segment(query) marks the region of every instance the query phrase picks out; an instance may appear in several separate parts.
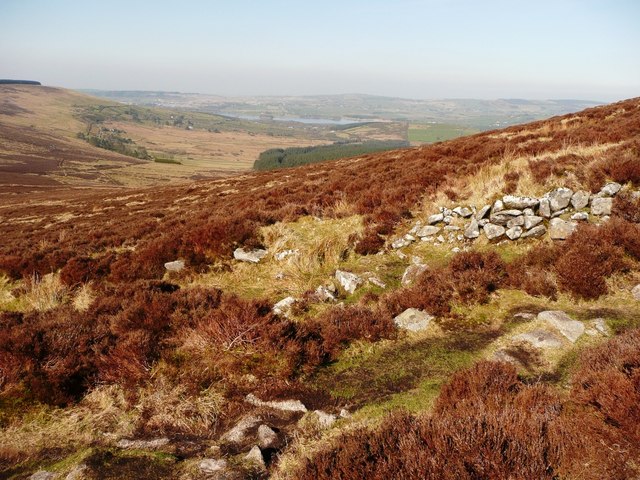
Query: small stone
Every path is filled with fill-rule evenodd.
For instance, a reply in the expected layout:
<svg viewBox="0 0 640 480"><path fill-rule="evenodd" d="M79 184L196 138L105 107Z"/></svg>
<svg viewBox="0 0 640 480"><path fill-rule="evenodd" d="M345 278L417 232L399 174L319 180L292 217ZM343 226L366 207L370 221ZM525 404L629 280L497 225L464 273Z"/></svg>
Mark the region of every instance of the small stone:
<svg viewBox="0 0 640 480"><path fill-rule="evenodd" d="M597 216L610 215L612 210L613 200L612 198L594 198L591 203L591 213Z"/></svg>
<svg viewBox="0 0 640 480"><path fill-rule="evenodd" d="M602 318L598 318L593 321L594 327L598 332L605 336L609 336L609 330L607 325L604 319Z"/></svg>
<svg viewBox="0 0 640 480"><path fill-rule="evenodd" d="M540 200L539 207L538 211L539 215L545 218L550 218L551 214L551 211L550 202L548 198L543 198L541 199Z"/></svg>
<svg viewBox="0 0 640 480"><path fill-rule="evenodd" d="M571 216L571 220L580 221L587 221L589 217L587 213L585 212L576 212Z"/></svg>
<svg viewBox="0 0 640 480"><path fill-rule="evenodd" d="M538 320L543 321L554 327L560 331L560 333L573 343L584 333L585 328L583 323L573 319L564 312L562 311L543 311L537 315Z"/></svg>
<svg viewBox="0 0 640 480"><path fill-rule="evenodd" d="M573 195L571 199L571 204L575 210L579 210L588 206L590 197L590 193L582 190L580 191L576 191Z"/></svg>
<svg viewBox="0 0 640 480"><path fill-rule="evenodd" d="M179 272L184 269L186 263L182 260L176 260L174 261L168 262L164 264L164 266L167 271L174 272Z"/></svg>
<svg viewBox="0 0 640 480"><path fill-rule="evenodd" d="M523 211L523 215L528 216L535 216L535 211L531 208L525 208Z"/></svg>
<svg viewBox="0 0 640 480"><path fill-rule="evenodd" d="M52 480L56 477L55 473L42 470L32 474L29 478L29 480Z"/></svg>
<svg viewBox="0 0 640 480"><path fill-rule="evenodd" d="M451 224L449 223L453 222L453 217L454 216L448 215L444 217L443 222L446 224Z"/></svg>
<svg viewBox="0 0 640 480"><path fill-rule="evenodd" d="M488 215L491 210L491 205L484 205L477 213L475 217L479 222L481 220L488 216Z"/></svg>
<svg viewBox="0 0 640 480"><path fill-rule="evenodd" d="M531 215L525 215L524 218L524 222L523 224L525 229L528 230L538 225L543 222L543 217L539 216Z"/></svg>
<svg viewBox="0 0 640 480"><path fill-rule="evenodd" d="M555 218L550 221L550 238L554 240L564 240L570 236L574 232L578 225L574 222L568 222L563 220L559 218Z"/></svg>
<svg viewBox="0 0 640 480"><path fill-rule="evenodd" d="M544 225L538 225L529 230L525 232L521 235L521 238L537 238L542 236L546 233L547 229Z"/></svg>
<svg viewBox="0 0 640 480"><path fill-rule="evenodd" d="M441 235L439 235L436 239L438 242L443 243L445 242L445 238Z"/></svg>
<svg viewBox="0 0 640 480"><path fill-rule="evenodd" d="M458 253L462 250L458 247L455 247L451 249L452 253Z"/></svg>
<svg viewBox="0 0 640 480"><path fill-rule="evenodd" d="M501 225L505 225L511 220L515 217L522 216L522 210L511 210L504 210L496 214L492 214L490 217L490 221L495 224Z"/></svg>
<svg viewBox="0 0 640 480"><path fill-rule="evenodd" d="M327 413L321 410L315 410L314 412L317 417L318 423L322 428L329 428L335 423L337 419L335 415Z"/></svg>
<svg viewBox="0 0 640 480"><path fill-rule="evenodd" d="M420 331L426 329L431 321L434 317L423 311L413 308L409 308L394 318L394 322L399 328L414 332Z"/></svg>
<svg viewBox="0 0 640 480"><path fill-rule="evenodd" d="M268 407L274 409L283 411L300 412L306 412L307 408L298 400L267 401L263 401L259 399L253 394L249 394L245 397L245 401L255 406Z"/></svg>
<svg viewBox="0 0 640 480"><path fill-rule="evenodd" d="M458 206L459 207L454 208L453 211L454 213L463 218L467 218L473 215L473 211L470 209L471 208Z"/></svg>
<svg viewBox="0 0 640 480"><path fill-rule="evenodd" d="M435 214L428 217L427 222L428 224L433 225L443 221L444 219L444 214L442 213L438 213L440 214Z"/></svg>
<svg viewBox="0 0 640 480"><path fill-rule="evenodd" d="M611 182L603 186L598 195L598 196L607 197L612 197L616 195L621 189L622 185L616 182Z"/></svg>
<svg viewBox="0 0 640 480"><path fill-rule="evenodd" d="M270 427L267 425L263 424L259 426L257 433L258 443L260 447L264 449L273 448L277 448L281 443L279 435Z"/></svg>
<svg viewBox="0 0 640 480"><path fill-rule="evenodd" d="M534 208L539 204L539 200L535 198L519 196L509 195L505 195L502 200L505 208L510 209L517 209L521 210L525 208Z"/></svg>
<svg viewBox="0 0 640 480"><path fill-rule="evenodd" d="M387 286L383 281L378 278L374 276L372 276L367 279L369 283L380 288L385 289Z"/></svg>
<svg viewBox="0 0 640 480"><path fill-rule="evenodd" d="M459 231L460 229L460 227L452 225L448 225L444 227L444 231L450 232L455 231Z"/></svg>
<svg viewBox="0 0 640 480"><path fill-rule="evenodd" d="M551 216L551 218L556 218L566 214L569 212L569 208L564 208L566 209L563 209L553 213Z"/></svg>
<svg viewBox="0 0 640 480"><path fill-rule="evenodd" d="M331 302L336 301L337 298L334 291L332 291L329 287L323 286L319 286L315 291L315 296L319 301L324 302L330 301Z"/></svg>
<svg viewBox="0 0 640 480"><path fill-rule="evenodd" d="M540 329L529 332L520 334L513 337L513 341L523 341L529 343L536 348L558 348L562 347L562 340L556 335L551 332Z"/></svg>
<svg viewBox="0 0 640 480"><path fill-rule="evenodd" d="M293 256L298 254L299 250L297 249L288 249L290 250L285 250L277 253L273 256L277 261L281 261L290 256Z"/></svg>
<svg viewBox="0 0 640 480"><path fill-rule="evenodd" d="M350 418L351 416L350 412L347 410L343 408L342 410L341 408L340 415L339 413L340 418Z"/></svg>
<svg viewBox="0 0 640 480"><path fill-rule="evenodd" d="M427 265L421 264L413 264L406 268L406 269L402 276L401 283L404 287L412 283L424 272L428 269Z"/></svg>
<svg viewBox="0 0 640 480"><path fill-rule="evenodd" d="M410 242L414 242L416 239L413 235L409 234L406 234L402 237L406 240Z"/></svg>
<svg viewBox="0 0 640 480"><path fill-rule="evenodd" d="M212 474L216 473L221 472L227 469L228 465L227 461L223 459L203 459L198 464L201 471L206 474Z"/></svg>
<svg viewBox="0 0 640 480"><path fill-rule="evenodd" d="M407 240L403 238L399 238L399 239L394 240L390 246L394 249L398 249L403 248L411 244L411 241Z"/></svg>
<svg viewBox="0 0 640 480"><path fill-rule="evenodd" d="M262 468L266 467L262 453L260 448L256 444L244 458L246 462L252 463Z"/></svg>
<svg viewBox="0 0 640 480"><path fill-rule="evenodd" d="M82 480L86 477L86 473L88 469L87 465L83 463L75 466L70 472L66 475L65 480Z"/></svg>
<svg viewBox="0 0 640 480"><path fill-rule="evenodd" d="M289 296L281 300L274 305L272 309L273 313L277 315L283 315L287 316L291 308L297 300L293 297Z"/></svg>
<svg viewBox="0 0 640 480"><path fill-rule="evenodd" d="M150 450L156 450L165 446L169 443L169 439L165 437L149 440L134 440L122 439L116 443L116 447L123 449Z"/></svg>
<svg viewBox="0 0 640 480"><path fill-rule="evenodd" d="M263 249L255 249L248 251L242 248L237 248L233 254L235 259L246 262L253 263L259 263L261 259L267 255L267 251Z"/></svg>
<svg viewBox="0 0 640 480"><path fill-rule="evenodd" d="M487 224L491 222L490 221L488 218L484 218L478 221L478 225L479 227L483 227Z"/></svg>
<svg viewBox="0 0 640 480"><path fill-rule="evenodd" d="M523 231L522 227L518 226L514 226L514 227L507 229L505 233L507 237L511 240L515 240L521 237Z"/></svg>
<svg viewBox="0 0 640 480"><path fill-rule="evenodd" d="M504 204L502 200L496 200L493 205L491 209L493 214L501 211L505 209L505 208Z"/></svg>
<svg viewBox="0 0 640 480"><path fill-rule="evenodd" d="M422 227L416 232L416 236L421 237L427 237L435 235L439 232L440 232L441 228L429 225Z"/></svg>
<svg viewBox="0 0 640 480"><path fill-rule="evenodd" d="M635 299L639 301L640 301L640 284L637 284L631 291L631 292L634 298Z"/></svg>
<svg viewBox="0 0 640 480"><path fill-rule="evenodd" d="M509 230L510 229L516 226L523 226L524 224L524 216L518 216L513 218L508 221L506 226Z"/></svg>
<svg viewBox="0 0 640 480"><path fill-rule="evenodd" d="M533 320L536 316L535 314L528 312L521 312L514 314L513 317L515 320L522 321L529 321Z"/></svg>
<svg viewBox="0 0 640 480"><path fill-rule="evenodd" d="M223 434L220 438L221 441L227 443L242 443L246 438L248 431L253 429L261 422L260 418L254 415L247 415L242 417L235 426Z"/></svg>
<svg viewBox="0 0 640 480"><path fill-rule="evenodd" d="M492 240L500 237L505 234L505 229L503 226L497 225L491 223L487 223L483 228L483 230L488 240Z"/></svg>
<svg viewBox="0 0 640 480"><path fill-rule="evenodd" d="M338 270L336 270L335 274L335 278L340 284L344 289L347 293L353 294L358 287L363 284L363 280L359 276L349 272Z"/></svg>
<svg viewBox="0 0 640 480"><path fill-rule="evenodd" d="M548 196L550 204L551 211L554 212L566 208L570 203L573 193L569 188L561 187L549 192Z"/></svg>

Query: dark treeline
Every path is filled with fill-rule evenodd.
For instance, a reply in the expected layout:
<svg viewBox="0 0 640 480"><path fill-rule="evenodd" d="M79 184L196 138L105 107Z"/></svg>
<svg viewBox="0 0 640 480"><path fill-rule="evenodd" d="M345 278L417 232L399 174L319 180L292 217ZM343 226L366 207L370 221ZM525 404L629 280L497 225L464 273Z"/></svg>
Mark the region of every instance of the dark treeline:
<svg viewBox="0 0 640 480"><path fill-rule="evenodd" d="M267 150L261 153L258 159L254 163L254 170L269 170L296 166L356 156L374 152L390 150L408 147L409 143L405 141L370 141L361 143L336 143L329 145L302 147L294 147L283 149L280 148Z"/></svg>
<svg viewBox="0 0 640 480"><path fill-rule="evenodd" d="M36 85L41 85L41 83L37 81L25 80L20 80L4 79L0 79L0 84L15 84Z"/></svg>

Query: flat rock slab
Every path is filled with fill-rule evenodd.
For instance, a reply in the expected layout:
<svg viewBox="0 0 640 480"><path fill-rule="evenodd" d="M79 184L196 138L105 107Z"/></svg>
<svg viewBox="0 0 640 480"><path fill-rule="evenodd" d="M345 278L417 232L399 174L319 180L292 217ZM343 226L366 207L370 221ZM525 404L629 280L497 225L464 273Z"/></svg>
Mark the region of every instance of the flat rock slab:
<svg viewBox="0 0 640 480"><path fill-rule="evenodd" d="M561 348L563 344L561 338L555 334L546 330L540 329L520 334L513 337L513 341L524 341L536 348L546 349L551 348Z"/></svg>
<svg viewBox="0 0 640 480"><path fill-rule="evenodd" d="M246 262L253 263L259 263L261 259L267 255L267 251L263 249L246 250L242 248L237 248L233 254L235 259Z"/></svg>
<svg viewBox="0 0 640 480"><path fill-rule="evenodd" d="M398 328L414 332L420 331L426 329L431 321L434 317L423 311L413 308L409 308L394 318L394 322Z"/></svg>
<svg viewBox="0 0 640 480"><path fill-rule="evenodd" d="M266 407L271 408L277 410L295 412L307 412L307 409L304 404L298 400L267 401L263 401L259 399L253 394L249 394L245 397L245 401L255 406Z"/></svg>
<svg viewBox="0 0 640 480"><path fill-rule="evenodd" d="M585 332L585 327L582 322L575 320L570 317L563 311L543 311L538 314L537 318L555 328L572 343L575 343L580 336Z"/></svg>

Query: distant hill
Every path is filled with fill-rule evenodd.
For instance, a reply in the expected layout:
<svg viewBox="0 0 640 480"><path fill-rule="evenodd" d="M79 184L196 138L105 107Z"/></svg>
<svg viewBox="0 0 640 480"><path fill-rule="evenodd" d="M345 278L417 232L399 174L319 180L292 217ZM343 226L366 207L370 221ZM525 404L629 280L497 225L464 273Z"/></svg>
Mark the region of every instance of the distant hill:
<svg viewBox="0 0 640 480"><path fill-rule="evenodd" d="M41 83L37 81L27 80L22 80L4 79L0 79L0 85L8 85L12 84L25 85L41 85Z"/></svg>

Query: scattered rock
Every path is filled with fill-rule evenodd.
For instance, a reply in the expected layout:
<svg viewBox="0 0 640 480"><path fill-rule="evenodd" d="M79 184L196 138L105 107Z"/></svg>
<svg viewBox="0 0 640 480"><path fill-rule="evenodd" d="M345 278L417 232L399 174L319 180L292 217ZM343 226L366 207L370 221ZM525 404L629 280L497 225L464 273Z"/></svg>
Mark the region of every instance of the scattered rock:
<svg viewBox="0 0 640 480"><path fill-rule="evenodd" d="M427 225L428 226L421 227L416 233L417 236L423 238L421 237L426 237L433 236L440 232L441 228L435 226Z"/></svg>
<svg viewBox="0 0 640 480"><path fill-rule="evenodd" d="M543 311L538 314L537 319L545 322L559 330L565 337L573 343L584 333L585 328L582 322L575 320L570 317L563 311Z"/></svg>
<svg viewBox="0 0 640 480"><path fill-rule="evenodd" d="M244 458L245 461L252 463L258 466L263 469L266 467L262 453L260 448L257 445L252 448Z"/></svg>
<svg viewBox="0 0 640 480"><path fill-rule="evenodd" d="M493 205L491 209L493 214L501 211L505 209L505 208L504 204L502 200L496 200Z"/></svg>
<svg viewBox="0 0 640 480"><path fill-rule="evenodd" d="M488 223L482 228L488 240L492 240L501 237L505 232L505 228L500 225L496 225L492 223Z"/></svg>
<svg viewBox="0 0 640 480"><path fill-rule="evenodd" d="M428 217L427 222L428 224L433 225L443 221L444 219L444 214L442 213L438 213L440 214L435 214Z"/></svg>
<svg viewBox="0 0 640 480"><path fill-rule="evenodd" d="M545 218L550 218L551 214L551 209L550 202L548 198L543 198L541 199L540 200L539 207L538 211L539 215Z"/></svg>
<svg viewBox="0 0 640 480"><path fill-rule="evenodd" d="M186 263L182 260L174 260L176 261L167 262L163 265L167 271L174 272L179 272L184 269Z"/></svg>
<svg viewBox="0 0 640 480"><path fill-rule="evenodd" d="M227 469L228 465L227 461L223 459L214 459L208 458L200 461L199 464L200 471L206 474L213 474L217 473L222 472Z"/></svg>
<svg viewBox="0 0 640 480"><path fill-rule="evenodd" d="M431 321L434 317L423 311L413 308L409 308L394 318L394 322L399 328L415 332L426 329Z"/></svg>
<svg viewBox="0 0 640 480"><path fill-rule="evenodd" d="M329 428L335 423L337 419L335 415L327 413L321 410L315 410L314 412L317 417L318 423L322 428Z"/></svg>
<svg viewBox="0 0 640 480"><path fill-rule="evenodd" d="M490 220L488 218L484 218L478 221L479 228L480 227L484 227L487 223L490 223Z"/></svg>
<svg viewBox="0 0 640 480"><path fill-rule="evenodd" d="M512 218L508 221L506 226L508 230L516 226L523 226L524 224L524 216L519 216Z"/></svg>
<svg viewBox="0 0 640 480"><path fill-rule="evenodd" d="M165 437L155 439L151 440L134 440L122 439L116 443L116 447L123 449L150 450L155 450L161 448L165 446L169 443L169 439Z"/></svg>
<svg viewBox="0 0 640 480"><path fill-rule="evenodd" d="M634 298L635 299L639 301L640 301L640 284L639 284L632 288L631 292Z"/></svg>
<svg viewBox="0 0 640 480"><path fill-rule="evenodd" d="M86 464L81 464L77 465L66 475L65 480L80 480L84 479L88 468Z"/></svg>
<svg viewBox="0 0 640 480"><path fill-rule="evenodd" d="M444 227L444 230L448 232L454 231L458 231L462 229L461 228L457 226L452 225L448 225Z"/></svg>
<svg viewBox="0 0 640 480"><path fill-rule="evenodd" d="M273 256L277 261L281 261L290 256L298 255L299 251L298 249L288 249L290 250L285 250L277 253Z"/></svg>
<svg viewBox="0 0 640 480"><path fill-rule="evenodd" d="M233 254L235 259L246 262L253 263L259 263L261 259L267 255L267 251L263 249L255 249L248 251L242 248L237 248Z"/></svg>
<svg viewBox="0 0 640 480"><path fill-rule="evenodd" d="M347 410L343 408L342 410L341 408L340 415L339 413L340 418L350 418L351 416L350 412Z"/></svg>
<svg viewBox="0 0 640 480"><path fill-rule="evenodd" d="M255 406L268 407L277 410L295 412L301 412L303 413L307 411L307 408L298 400L269 401L263 401L259 399L253 394L249 394L245 397L245 401Z"/></svg>
<svg viewBox="0 0 640 480"><path fill-rule="evenodd" d="M490 221L495 224L506 225L512 218L520 216L524 213L520 210L511 209L509 210L503 210L496 214L492 213L490 217Z"/></svg>
<svg viewBox="0 0 640 480"><path fill-rule="evenodd" d="M55 473L42 470L32 474L29 478L29 480L52 480L56 477Z"/></svg>
<svg viewBox="0 0 640 480"><path fill-rule="evenodd" d="M221 436L220 441L228 443L241 443L245 440L248 431L253 429L261 422L261 418L251 414L243 417L236 425Z"/></svg>
<svg viewBox="0 0 640 480"><path fill-rule="evenodd" d="M391 247L394 249L398 249L403 248L410 245L412 243L411 241L404 238L400 238L395 240L391 243Z"/></svg>
<svg viewBox="0 0 640 480"><path fill-rule="evenodd" d="M257 434L259 445L262 449L274 448L278 448L282 443L279 436L273 429L268 426L263 424L258 429Z"/></svg>
<svg viewBox="0 0 640 480"><path fill-rule="evenodd" d="M520 334L513 337L513 341L523 341L528 343L537 348L558 348L562 347L562 340L555 334L546 330L539 329L529 332Z"/></svg>
<svg viewBox="0 0 640 480"><path fill-rule="evenodd" d="M601 216L606 215L610 215L612 210L613 198L594 198L591 202L591 213L594 215Z"/></svg>
<svg viewBox="0 0 640 480"><path fill-rule="evenodd" d="M281 300L274 305L272 309L273 313L279 315L283 315L287 316L292 306L295 304L296 300L294 297L289 296Z"/></svg>
<svg viewBox="0 0 640 480"><path fill-rule="evenodd" d="M590 197L590 193L582 190L580 191L576 191L573 195L571 199L571 204L575 210L579 210L588 206Z"/></svg>
<svg viewBox="0 0 640 480"><path fill-rule="evenodd" d="M453 222L453 217L454 216L448 215L444 217L443 222L446 224L451 224L449 223Z"/></svg>
<svg viewBox="0 0 640 480"><path fill-rule="evenodd" d="M569 205L573 195L573 192L569 189L565 187L561 187L549 192L548 196L551 210L553 212L564 209Z"/></svg>
<svg viewBox="0 0 640 480"><path fill-rule="evenodd" d="M602 197L612 197L616 195L620 190L622 187L622 185L616 182L611 182L603 186L598 195Z"/></svg>
<svg viewBox="0 0 640 480"><path fill-rule="evenodd" d="M315 291L315 295L318 300L322 302L331 301L331 302L336 301L337 298L335 294L335 287L332 285L328 287L326 286L319 286Z"/></svg>
<svg viewBox="0 0 640 480"><path fill-rule="evenodd" d="M491 210L491 205L485 205L478 211L475 217L478 222L486 217L487 217Z"/></svg>
<svg viewBox="0 0 640 480"><path fill-rule="evenodd" d="M522 227L518 226L514 226L508 229L507 229L505 233L507 237L511 240L515 240L521 237L523 231Z"/></svg>
<svg viewBox="0 0 640 480"><path fill-rule="evenodd" d="M605 336L609 336L610 334L608 327L604 319L602 318L596 318L593 322L594 328L603 335Z"/></svg>
<svg viewBox="0 0 640 480"><path fill-rule="evenodd" d="M523 233L521 237L522 238L537 238L542 236L546 233L547 229L544 225L538 225Z"/></svg>
<svg viewBox="0 0 640 480"><path fill-rule="evenodd" d="M439 235L436 239L438 242L443 243L445 242L445 240L443 236L441 235Z"/></svg>
<svg viewBox="0 0 640 480"><path fill-rule="evenodd" d="M513 317L515 320L522 321L529 321L533 320L536 316L535 314L528 312L519 312L515 314L514 313Z"/></svg>
<svg viewBox="0 0 640 480"><path fill-rule="evenodd" d="M585 212L576 212L571 216L571 220L580 221L587 221L589 217L589 215Z"/></svg>
<svg viewBox="0 0 640 480"><path fill-rule="evenodd" d="M543 222L543 217L539 216L531 215L525 215L524 218L524 222L523 224L525 229L528 230L538 225Z"/></svg>
<svg viewBox="0 0 640 480"><path fill-rule="evenodd" d="M344 289L346 291L352 295L358 287L363 284L362 278L355 274L346 271L336 270L335 274L335 278Z"/></svg>
<svg viewBox="0 0 640 480"><path fill-rule="evenodd" d="M380 288L385 289L387 286L383 281L378 278L374 276L371 276L367 279L369 283Z"/></svg>
<svg viewBox="0 0 640 480"><path fill-rule="evenodd" d="M521 210L525 208L534 208L539 204L539 200L535 198L521 196L507 195L502 198L505 208L510 209L516 209Z"/></svg>
<svg viewBox="0 0 640 480"><path fill-rule="evenodd" d="M472 216L473 212L470 208L466 207L461 207L459 206L453 209L454 213L463 218L467 218Z"/></svg>
<svg viewBox="0 0 640 480"><path fill-rule="evenodd" d="M549 231L551 239L558 240L563 240L567 238L576 230L577 224L573 222L568 222L563 220L559 218L555 218L550 221L550 227Z"/></svg>
<svg viewBox="0 0 640 480"><path fill-rule="evenodd" d="M411 284L418 277L424 272L428 269L427 265L421 264L411 264L404 272L400 283L404 286Z"/></svg>
<svg viewBox="0 0 640 480"><path fill-rule="evenodd" d="M523 215L526 216L535 216L535 211L531 208L525 208L523 211Z"/></svg>
<svg viewBox="0 0 640 480"><path fill-rule="evenodd" d="M406 240L410 242L414 242L416 239L413 235L409 234L406 234L402 237Z"/></svg>

